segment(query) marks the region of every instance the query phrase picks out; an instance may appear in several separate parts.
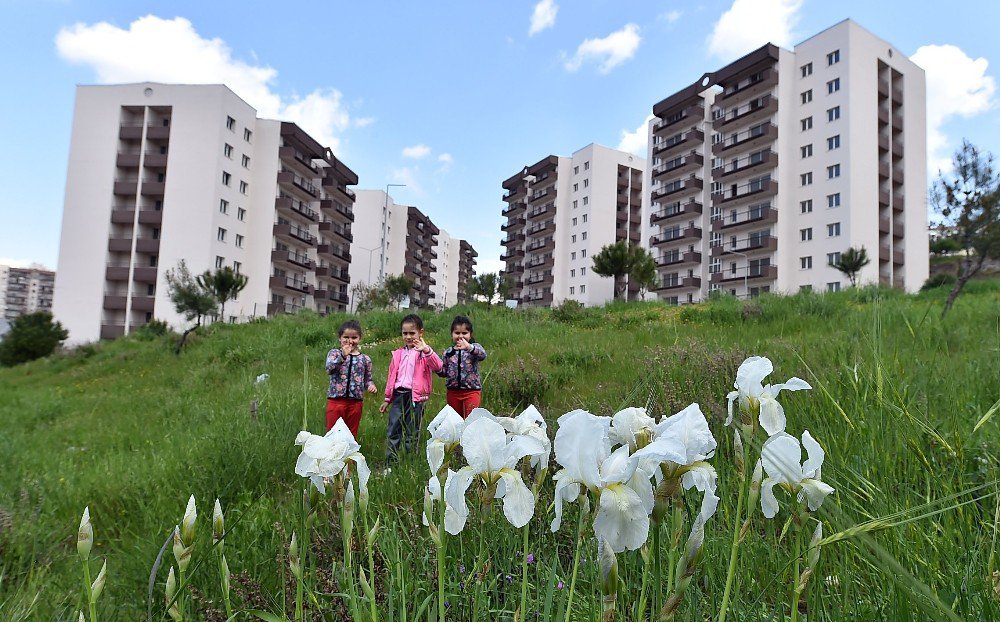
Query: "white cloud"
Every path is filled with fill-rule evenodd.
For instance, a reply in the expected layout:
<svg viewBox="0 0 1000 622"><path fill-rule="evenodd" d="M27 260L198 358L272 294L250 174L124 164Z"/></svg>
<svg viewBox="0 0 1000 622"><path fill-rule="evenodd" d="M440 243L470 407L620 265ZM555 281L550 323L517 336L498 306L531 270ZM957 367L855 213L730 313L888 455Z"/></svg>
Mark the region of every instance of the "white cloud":
<svg viewBox="0 0 1000 622"><path fill-rule="evenodd" d="M605 74L620 64L633 57L641 42L638 25L630 23L618 31L614 32L603 38L595 39L587 39L579 45L575 54L570 60L565 63L565 68L571 72L575 72L586 62L591 60L600 62L599 72Z"/></svg>
<svg viewBox="0 0 1000 622"><path fill-rule="evenodd" d="M133 21L126 30L106 22L91 24L79 23L60 30L55 39L56 48L62 58L72 63L89 66L94 70L100 83L119 83L149 81L190 84L225 84L256 109L261 116L296 122L323 144L336 150L340 144L339 135L350 126L351 119L340 92L332 88L318 88L304 97L280 95L273 86L279 72L273 68L245 62L234 57L228 45L220 38L202 38L186 18L163 19L152 14Z"/></svg>
<svg viewBox="0 0 1000 622"><path fill-rule="evenodd" d="M616 148L619 150L635 154L645 159L647 155L648 139L648 123L653 119L653 115L649 114L641 124L637 127L635 131L622 130L620 141Z"/></svg>
<svg viewBox="0 0 1000 622"><path fill-rule="evenodd" d="M717 21L708 39L708 45L710 54L724 60L733 60L767 43L773 43L780 46L790 46L792 42L792 30L798 19L798 12L802 5L802 0L734 0L732 5Z"/></svg>
<svg viewBox="0 0 1000 622"><path fill-rule="evenodd" d="M375 119L372 117L358 117L353 120L354 126L360 128L366 127L374 123Z"/></svg>
<svg viewBox="0 0 1000 622"><path fill-rule="evenodd" d="M437 159L440 165L436 172L438 174L442 174L447 173L450 169L454 161L453 156L449 153L442 153L438 155Z"/></svg>
<svg viewBox="0 0 1000 622"><path fill-rule="evenodd" d="M950 119L956 116L968 118L989 110L995 105L996 80L987 74L988 62L986 58L972 59L955 45L926 45L921 47L911 56L911 60L924 69L926 74L928 167L931 174L935 176L938 170L947 171L951 169L951 154L945 151L950 147L948 138L941 127Z"/></svg>
<svg viewBox="0 0 1000 622"><path fill-rule="evenodd" d="M405 185L407 189L418 195L424 194L423 185L418 181L419 167L405 167L394 168L390 171L391 182Z"/></svg>
<svg viewBox="0 0 1000 622"><path fill-rule="evenodd" d="M542 0L535 5L530 22L529 36L532 36L546 29L554 26L559 8L556 4L554 0Z"/></svg>
<svg viewBox="0 0 1000 622"><path fill-rule="evenodd" d="M403 157L413 159L421 159L427 156L431 153L431 148L422 144L418 144L403 149L402 152Z"/></svg>
<svg viewBox="0 0 1000 622"><path fill-rule="evenodd" d="M668 24L672 24L679 20L683 13L679 10L675 9L661 14L657 17L659 19L668 23Z"/></svg>

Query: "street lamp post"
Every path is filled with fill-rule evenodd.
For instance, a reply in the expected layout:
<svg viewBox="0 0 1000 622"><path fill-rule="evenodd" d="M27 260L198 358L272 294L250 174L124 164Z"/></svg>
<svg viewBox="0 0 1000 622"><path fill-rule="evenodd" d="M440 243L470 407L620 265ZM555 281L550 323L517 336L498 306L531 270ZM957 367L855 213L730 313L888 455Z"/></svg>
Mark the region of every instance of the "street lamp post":
<svg viewBox="0 0 1000 622"><path fill-rule="evenodd" d="M368 269L367 285L371 287L371 279L372 257L372 253L377 250L381 250L379 246L370 249L362 247L356 247L360 250L369 252ZM352 290L351 299L351 305L352 313L354 308L353 301L353 297L354 293Z"/></svg>
<svg viewBox="0 0 1000 622"><path fill-rule="evenodd" d="M727 253L738 255L742 257L747 261L747 265L745 268L744 276L745 296L749 300L748 276L749 268L749 259L747 254L737 251L727 249L723 248L724 254Z"/></svg>
<svg viewBox="0 0 1000 622"><path fill-rule="evenodd" d="M380 265L379 278L380 282L384 278L385 258L385 248L387 231L389 187L405 187L407 184L395 184L391 183L386 185L382 219L382 227L380 244L379 248L381 249L380 256ZM370 274L369 279L370 282Z"/></svg>

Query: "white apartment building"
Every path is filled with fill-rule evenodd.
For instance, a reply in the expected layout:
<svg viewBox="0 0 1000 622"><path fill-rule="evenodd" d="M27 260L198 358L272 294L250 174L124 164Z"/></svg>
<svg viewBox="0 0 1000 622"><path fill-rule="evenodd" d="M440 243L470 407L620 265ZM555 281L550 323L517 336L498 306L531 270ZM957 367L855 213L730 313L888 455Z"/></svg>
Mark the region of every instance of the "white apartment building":
<svg viewBox="0 0 1000 622"><path fill-rule="evenodd" d="M256 110L223 85L137 84L77 87L53 314L70 330L70 343L121 336L157 317L177 327L185 323L172 306L164 273L184 261L193 275L227 266L248 277L247 288L225 307L225 322L309 308L324 313L346 309L354 194L347 186L357 183L357 175L295 124L257 118Z"/></svg>
<svg viewBox="0 0 1000 622"><path fill-rule="evenodd" d="M501 258L505 263L504 275L511 281L510 297L530 306L554 306L569 298L587 305L600 305L614 298L614 280L592 273L592 257L605 246L624 240L640 245L643 207L643 173L647 161L634 155L591 143L568 157L551 155L523 169L503 182L505 207L502 213L507 219L502 228L506 235L502 242L506 250ZM638 292L638 287L628 286L627 294L633 298Z"/></svg>
<svg viewBox="0 0 1000 622"><path fill-rule="evenodd" d="M877 283L917 291L928 275L925 73L900 51L847 19L787 50L769 44L712 73L654 105L649 131L650 207L644 221L659 273L658 296L673 303L697 302L715 290L747 298L764 292L833 291L846 286L847 278L832 266L849 247L865 247L872 262L858 275L860 284Z"/></svg>
<svg viewBox="0 0 1000 622"><path fill-rule="evenodd" d="M23 314L41 311L52 311L52 305L55 273L40 265L33 265L23 268L0 265L0 318L10 321Z"/></svg>
<svg viewBox="0 0 1000 622"><path fill-rule="evenodd" d="M438 227L416 207L396 203L392 196L381 190L359 189L357 193L355 235L352 251L353 258L350 275L353 283L378 284L384 277L405 274L416 282L411 300L412 304L419 307L440 306L452 306L464 298L465 285L472 274L476 253L467 242L453 237Z"/></svg>

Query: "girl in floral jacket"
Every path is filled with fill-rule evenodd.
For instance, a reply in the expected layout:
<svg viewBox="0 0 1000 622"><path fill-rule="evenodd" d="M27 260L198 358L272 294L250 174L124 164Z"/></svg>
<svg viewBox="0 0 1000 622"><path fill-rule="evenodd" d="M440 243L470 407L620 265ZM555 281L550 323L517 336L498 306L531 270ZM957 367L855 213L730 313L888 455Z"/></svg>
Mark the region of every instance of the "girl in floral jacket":
<svg viewBox="0 0 1000 622"><path fill-rule="evenodd" d="M482 385L479 370L479 363L487 357L486 349L474 340L472 323L469 317L459 314L452 320L451 331L454 345L446 349L441 356L443 367L437 374L446 379L447 403L464 418L475 408L480 406Z"/></svg>
<svg viewBox="0 0 1000 622"><path fill-rule="evenodd" d="M360 324L354 320L348 320L341 324L338 330L340 349L331 349L326 358L326 371L331 376L328 393L326 424L327 432L333 427L338 419L344 419L354 437L357 438L363 409L364 392L377 393L377 388L372 379L372 362L369 356L360 353L358 348L363 333Z"/></svg>

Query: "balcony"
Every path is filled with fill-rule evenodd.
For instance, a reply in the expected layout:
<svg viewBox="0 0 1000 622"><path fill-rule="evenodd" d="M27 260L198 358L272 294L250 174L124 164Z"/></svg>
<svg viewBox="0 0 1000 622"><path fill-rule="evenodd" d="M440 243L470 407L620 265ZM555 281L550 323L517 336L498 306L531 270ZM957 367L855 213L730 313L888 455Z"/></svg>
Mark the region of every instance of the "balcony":
<svg viewBox="0 0 1000 622"><path fill-rule="evenodd" d="M878 87L877 85L879 95L886 98L889 96L889 80L885 78L879 78L878 81Z"/></svg>
<svg viewBox="0 0 1000 622"><path fill-rule="evenodd" d="M731 86L726 86L724 91L716 100L728 100L737 97L751 97L763 94L770 91L778 84L778 77L777 72L772 69L766 69L740 81L736 84Z"/></svg>
<svg viewBox="0 0 1000 622"><path fill-rule="evenodd" d="M890 248L886 247L887 246L880 245L879 250L879 258L880 262L888 262L891 256L891 252Z"/></svg>
<svg viewBox="0 0 1000 622"><path fill-rule="evenodd" d="M528 270L533 269L540 269L552 267L554 264L554 258L551 252L543 255L534 257L523 264L524 269Z"/></svg>
<svg viewBox="0 0 1000 622"><path fill-rule="evenodd" d="M899 221L895 221L892 226L892 237L899 239L904 237L904 223Z"/></svg>
<svg viewBox="0 0 1000 622"><path fill-rule="evenodd" d="M128 280L129 272L129 266L106 266L105 279L108 281L123 282Z"/></svg>
<svg viewBox="0 0 1000 622"><path fill-rule="evenodd" d="M523 282L529 285L543 283L551 284L553 281L553 275L551 269L542 273L529 275Z"/></svg>
<svg viewBox="0 0 1000 622"><path fill-rule="evenodd" d="M889 234L891 230L891 220L887 217L879 218L878 228L880 233Z"/></svg>
<svg viewBox="0 0 1000 622"><path fill-rule="evenodd" d="M161 182L143 181L141 189L141 195L149 197L163 197L165 190L165 183Z"/></svg>
<svg viewBox="0 0 1000 622"><path fill-rule="evenodd" d="M138 153L118 153L116 159L116 166L119 168L137 168L139 167L141 155Z"/></svg>
<svg viewBox="0 0 1000 622"><path fill-rule="evenodd" d="M888 179L890 174L890 165L886 162L880 162L878 166L879 177L883 179Z"/></svg>
<svg viewBox="0 0 1000 622"><path fill-rule="evenodd" d="M297 243L303 243L309 245L314 245L317 241L315 236L310 233L305 229L289 223L276 223L273 228L273 236Z"/></svg>
<svg viewBox="0 0 1000 622"><path fill-rule="evenodd" d="M901 250L897 250L894 248L892 252L892 261L894 265L904 265L904 252Z"/></svg>
<svg viewBox="0 0 1000 622"><path fill-rule="evenodd" d="M354 237L350 226L346 226L341 224L328 221L319 222L318 229L319 232L329 235L336 235L348 242L353 242Z"/></svg>
<svg viewBox="0 0 1000 622"><path fill-rule="evenodd" d="M535 192L532 195L528 200L528 203L531 204L535 203L549 196L554 197L555 195L555 189L554 185Z"/></svg>
<svg viewBox="0 0 1000 622"><path fill-rule="evenodd" d="M517 243L525 241L525 234L521 233L511 233L501 240L501 245L506 246Z"/></svg>
<svg viewBox="0 0 1000 622"><path fill-rule="evenodd" d="M524 257L525 253L524 249L508 249L505 253L501 255L500 260L506 262L512 259L520 257Z"/></svg>
<svg viewBox="0 0 1000 622"><path fill-rule="evenodd" d="M157 153L147 152L143 158L143 167L147 169L165 169L167 165L167 154L163 153Z"/></svg>
<svg viewBox="0 0 1000 622"><path fill-rule="evenodd" d="M303 279L296 279L285 276L271 276L269 280L269 288L273 290L278 289L283 289L290 290L307 294L311 294L314 288Z"/></svg>
<svg viewBox="0 0 1000 622"><path fill-rule="evenodd" d="M666 158L673 154L681 151L680 147L695 148L704 141L705 136L703 131L699 129L693 129L682 134L678 134L672 137L662 141L656 141L654 136L653 154L661 158Z"/></svg>
<svg viewBox="0 0 1000 622"><path fill-rule="evenodd" d="M313 268L314 262L309 258L307 254L289 250L283 250L273 249L271 255L271 261L276 264L290 264L301 267L308 270Z"/></svg>
<svg viewBox="0 0 1000 622"><path fill-rule="evenodd" d="M733 282L738 281L773 280L777 278L777 266L771 265L757 265L747 267L737 268L735 271L731 270L725 270L711 274L711 283Z"/></svg>
<svg viewBox="0 0 1000 622"><path fill-rule="evenodd" d="M320 201L320 208L321 212L329 216L345 220L352 223L355 219L355 216L351 207L342 204L331 199L325 199Z"/></svg>
<svg viewBox="0 0 1000 622"><path fill-rule="evenodd" d="M311 199L319 199L319 189L311 182L291 171L282 171L277 174L277 182L284 185L286 188L293 189L301 195L307 196Z"/></svg>
<svg viewBox="0 0 1000 622"><path fill-rule="evenodd" d="M527 228L523 237L526 236L529 238L548 232L554 231L555 227L554 221L549 220L531 226Z"/></svg>
<svg viewBox="0 0 1000 622"><path fill-rule="evenodd" d="M146 130L146 138L149 140L165 140L169 139L170 127L157 125L158 126L148 126Z"/></svg>
<svg viewBox="0 0 1000 622"><path fill-rule="evenodd" d="M769 96L765 96L760 98L753 100L747 104L728 111L722 116L713 121L713 129L720 130L734 122L738 121L744 124L748 124L768 118L777 113L778 107L778 99Z"/></svg>
<svg viewBox="0 0 1000 622"><path fill-rule="evenodd" d="M755 199L776 196L778 189L778 183L770 179L755 180L743 185L733 187L720 193L713 193L712 197L714 205L723 205L729 203L733 203L744 199L751 198Z"/></svg>
<svg viewBox="0 0 1000 622"><path fill-rule="evenodd" d="M737 148L744 149L750 149L762 146L777 139L777 126L772 123L763 123L747 130L728 137L712 146L712 151L715 156Z"/></svg>
<svg viewBox="0 0 1000 622"><path fill-rule="evenodd" d="M700 190L704 188L704 184L703 180L693 174L685 178L668 183L653 191L651 195L652 202L656 202L674 194L685 192L690 192L696 190Z"/></svg>
<svg viewBox="0 0 1000 622"><path fill-rule="evenodd" d="M555 207L553 203L547 203L547 204L534 208L527 213L526 219L530 221L546 214L554 213Z"/></svg>
<svg viewBox="0 0 1000 622"><path fill-rule="evenodd" d="M654 123L653 130L654 135L662 132L668 129L675 127L684 122L693 124L701 121L704 117L704 106L700 103L696 103L691 105L682 111L669 116L657 119Z"/></svg>
<svg viewBox="0 0 1000 622"><path fill-rule="evenodd" d="M749 254L759 252L767 252L772 253L776 251L777 247L777 238L770 235L759 235L737 239L735 245L729 240L711 247L711 257L720 257L727 254L738 254L736 253Z"/></svg>
<svg viewBox="0 0 1000 622"><path fill-rule="evenodd" d="M105 295L103 301L103 309L108 310L126 310L127 298L125 295Z"/></svg>
<svg viewBox="0 0 1000 622"><path fill-rule="evenodd" d="M712 231L722 231L748 225L774 224L777 220L777 210L769 206L765 207L756 207L717 218L712 221Z"/></svg>
<svg viewBox="0 0 1000 622"><path fill-rule="evenodd" d="M526 187L523 185L519 185L518 187L510 190L506 193L502 195L502 200L506 202L518 201L521 198L526 195Z"/></svg>
<svg viewBox="0 0 1000 622"><path fill-rule="evenodd" d="M702 204L692 198L684 203L678 201L667 205L652 213L650 217L650 224L655 225L676 218L698 214L699 215L703 213L703 208Z"/></svg>
<svg viewBox="0 0 1000 622"><path fill-rule="evenodd" d="M734 174L748 172L755 169L760 170L768 169L776 167L778 163L778 154L770 150L764 152L758 152L724 165L713 170L713 175L720 177L725 177Z"/></svg>
<svg viewBox="0 0 1000 622"><path fill-rule="evenodd" d="M526 208L527 204L521 201L510 204L502 210L502 215L506 217L516 214L520 212Z"/></svg>
<svg viewBox="0 0 1000 622"><path fill-rule="evenodd" d="M150 312L154 310L155 298L152 296L132 296L131 301L131 307L132 311Z"/></svg>
<svg viewBox="0 0 1000 622"><path fill-rule="evenodd" d="M502 231L507 232L511 229L516 229L522 227L526 224L526 219L522 218L515 218L509 220L502 225L501 228Z"/></svg>
<svg viewBox="0 0 1000 622"><path fill-rule="evenodd" d="M284 196L276 199L275 205L279 212L289 216L298 217L313 222L317 221L319 217L319 213L311 208L309 204L294 198L288 196Z"/></svg>
<svg viewBox="0 0 1000 622"><path fill-rule="evenodd" d="M540 306L551 305L553 301L553 295L551 291L544 291L540 292L532 292L525 295L523 299L526 303Z"/></svg>
<svg viewBox="0 0 1000 622"><path fill-rule="evenodd" d="M899 158L903 156L903 140L892 140L891 146L891 150L892 154L895 158Z"/></svg>
<svg viewBox="0 0 1000 622"><path fill-rule="evenodd" d="M877 115L880 125L888 125L890 121L888 109L880 106Z"/></svg>
<svg viewBox="0 0 1000 622"><path fill-rule="evenodd" d="M901 132L903 129L903 117L899 114L895 114L892 118L891 126L895 132Z"/></svg>
<svg viewBox="0 0 1000 622"><path fill-rule="evenodd" d="M321 244L316 247L318 253L339 258L349 263L351 260L351 255L349 251L336 245L326 244Z"/></svg>
<svg viewBox="0 0 1000 622"><path fill-rule="evenodd" d="M657 267L661 268L669 266L678 266L686 264L700 264L702 259L702 253L695 251L689 251L682 253L675 251L671 253L666 253L656 258L656 263Z"/></svg>
<svg viewBox="0 0 1000 622"><path fill-rule="evenodd" d="M524 269L523 265L519 264L515 264L506 269L506 274L511 274L511 275L523 273Z"/></svg>
<svg viewBox="0 0 1000 622"><path fill-rule="evenodd" d="M351 204L355 203L356 197L355 192L351 190L344 184L339 182L335 177L328 176L323 179L323 187L331 188L338 193Z"/></svg>
<svg viewBox="0 0 1000 622"><path fill-rule="evenodd" d="M279 157L285 163L298 169L303 174L312 177L319 177L323 174L319 167L315 166L310 158L303 154L297 149L291 146L281 146L278 151Z"/></svg>
<svg viewBox="0 0 1000 622"><path fill-rule="evenodd" d="M317 266L314 271L315 275L322 278L327 278L339 281L343 283L349 283L350 281L349 271L345 268L327 265L328 266Z"/></svg>
<svg viewBox="0 0 1000 622"><path fill-rule="evenodd" d="M663 279L655 289L658 291L689 288L701 288L701 279L698 277L685 277L679 278Z"/></svg>
<svg viewBox="0 0 1000 622"><path fill-rule="evenodd" d="M128 141L141 140L142 137L143 127L140 123L139 125L124 125L120 126L119 135L119 139Z"/></svg>
<svg viewBox="0 0 1000 622"><path fill-rule="evenodd" d="M113 185L113 194L120 196L134 196L137 194L138 180L115 181Z"/></svg>
<svg viewBox="0 0 1000 622"><path fill-rule="evenodd" d="M151 284L155 284L157 277L157 267L139 266L133 266L133 281L141 283Z"/></svg>
<svg viewBox="0 0 1000 622"><path fill-rule="evenodd" d="M684 229L677 227L653 236L650 239L650 246L659 246L684 241L701 240L702 236L702 229L695 226L690 226Z"/></svg>
<svg viewBox="0 0 1000 622"><path fill-rule="evenodd" d="M689 171L702 167L704 163L704 157L695 150L689 152L652 168L653 179L657 179L661 176L670 173L676 175L680 175Z"/></svg>
<svg viewBox="0 0 1000 622"><path fill-rule="evenodd" d="M270 302L267 307L267 315L272 316L278 314L294 314L301 310L303 307L297 304L285 302Z"/></svg>
<svg viewBox="0 0 1000 622"><path fill-rule="evenodd" d="M124 336L124 323L106 323L102 322L100 333L100 339L105 340L110 340L119 338Z"/></svg>
<svg viewBox="0 0 1000 622"><path fill-rule="evenodd" d="M136 210L129 208L114 208L111 213L111 222L117 224L126 224L130 225L134 223Z"/></svg>
<svg viewBox="0 0 1000 622"><path fill-rule="evenodd" d="M894 212L902 212L905 210L905 206L904 197L896 195L892 199L892 208Z"/></svg>

